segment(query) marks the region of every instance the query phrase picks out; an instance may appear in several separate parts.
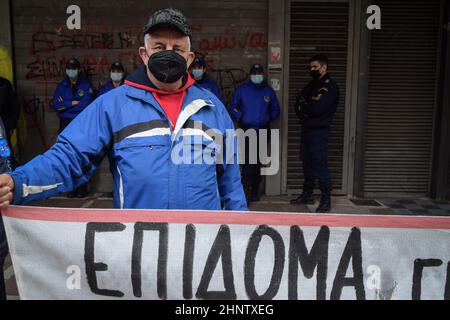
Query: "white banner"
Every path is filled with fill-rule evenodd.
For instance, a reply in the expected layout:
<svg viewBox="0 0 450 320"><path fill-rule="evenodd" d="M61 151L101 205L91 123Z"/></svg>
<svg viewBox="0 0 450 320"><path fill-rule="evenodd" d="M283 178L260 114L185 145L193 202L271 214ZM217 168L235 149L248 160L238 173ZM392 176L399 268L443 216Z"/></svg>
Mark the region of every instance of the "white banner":
<svg viewBox="0 0 450 320"><path fill-rule="evenodd" d="M450 299L450 217L377 216L293 214L281 213L172 211L71 209L24 207L11 207L2 212L21 299L231 299L309 299Z"/></svg>

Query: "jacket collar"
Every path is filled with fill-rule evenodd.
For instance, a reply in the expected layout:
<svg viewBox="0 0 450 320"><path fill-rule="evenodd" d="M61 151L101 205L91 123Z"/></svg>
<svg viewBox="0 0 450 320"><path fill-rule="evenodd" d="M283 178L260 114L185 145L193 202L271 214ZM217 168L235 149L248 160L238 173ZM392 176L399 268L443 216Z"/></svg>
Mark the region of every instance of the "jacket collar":
<svg viewBox="0 0 450 320"><path fill-rule="evenodd" d="M327 72L321 79L317 80L318 85L319 84L322 84L326 82L330 77L329 73Z"/></svg>
<svg viewBox="0 0 450 320"><path fill-rule="evenodd" d="M142 65L126 79L124 83L127 87L126 94L131 97L141 100L151 105L163 114L164 112L154 97L152 93L163 94L172 94L165 91L158 89L149 79L147 73L146 66ZM174 93L178 93L182 91L187 91L186 97L185 97L181 111L182 111L195 100L198 100L198 97L196 98L191 94L189 89L195 84L195 80L187 72L183 80L183 84L181 88ZM208 101L205 101L205 105L212 106L212 102Z"/></svg>
<svg viewBox="0 0 450 320"><path fill-rule="evenodd" d="M79 74L77 80L75 84L76 85L78 86L81 83L87 80L86 79L82 74ZM65 86L71 86L71 81L67 75L65 73L63 82Z"/></svg>

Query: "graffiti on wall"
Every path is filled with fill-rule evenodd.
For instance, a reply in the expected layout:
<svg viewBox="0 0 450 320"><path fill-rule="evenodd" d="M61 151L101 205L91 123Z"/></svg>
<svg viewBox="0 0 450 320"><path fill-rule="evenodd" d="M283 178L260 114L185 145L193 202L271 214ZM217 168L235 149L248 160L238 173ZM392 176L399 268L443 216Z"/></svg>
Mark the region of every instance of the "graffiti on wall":
<svg viewBox="0 0 450 320"><path fill-rule="evenodd" d="M40 152L46 151L51 145L57 135L57 125L50 126L48 122L57 120L55 115L45 115L54 112L51 103L54 89L59 81L64 77L66 61L74 56L81 62L83 71L96 90L109 79L109 69L111 64L116 61L120 61L128 72L132 72L142 63L138 53L138 48L144 41L141 25L126 25L122 26L97 24L93 25L83 24L82 30L68 30L63 26L50 26L41 24L36 26L31 36L25 57L26 61L19 62L26 66L24 74L18 76L22 79L31 82L34 89L30 92L19 91L23 95L22 100L28 116L28 129L37 131L35 136L40 142ZM219 29L213 34L207 32L200 23L192 26L194 37L193 48L205 55L209 71L209 75L221 88L222 99L227 105L231 100L236 87L248 80L248 68L250 64L256 62L261 63L265 61L267 45L267 35L262 32L249 30L237 27ZM49 132L50 127L54 128L53 132Z"/></svg>
<svg viewBox="0 0 450 320"><path fill-rule="evenodd" d="M86 25L82 31L69 31L63 27L49 28L43 25L38 25L32 34L24 63L26 67L25 74L19 75L19 78L29 81L34 91L19 90L22 105L27 116L27 126L28 132L34 132L33 136L39 146L34 152L42 153L50 147L58 135L58 126L50 124L56 117L51 104L54 91L58 82L63 79L67 60L75 56L81 63L84 75L92 82L95 90L109 80L109 73L111 64L116 61L120 61L129 72L137 68L141 63L137 49L142 38L142 27L126 26L117 31L115 26L91 25ZM53 128L51 132L49 128Z"/></svg>

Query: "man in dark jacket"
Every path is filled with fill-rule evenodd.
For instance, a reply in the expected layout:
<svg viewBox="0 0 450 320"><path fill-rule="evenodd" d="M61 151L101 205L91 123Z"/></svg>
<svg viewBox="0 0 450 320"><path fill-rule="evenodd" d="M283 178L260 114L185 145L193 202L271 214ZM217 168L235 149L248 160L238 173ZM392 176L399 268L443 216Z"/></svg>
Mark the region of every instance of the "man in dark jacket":
<svg viewBox="0 0 450 320"><path fill-rule="evenodd" d="M321 200L316 212L329 212L331 209L331 194L332 188L331 175L328 166L328 147L330 128L339 100L339 90L336 83L330 76L327 71L328 67L328 60L326 56L318 54L310 59L310 74L313 79L303 90L296 100L295 110L300 120L302 128L301 135L300 157L303 163L304 183L302 195L291 201L291 204L310 204L314 203L313 194L316 176L318 179L322 195Z"/></svg>
<svg viewBox="0 0 450 320"><path fill-rule="evenodd" d="M3 122L6 135L9 145L11 145L11 137L12 133L17 127L20 114L20 105L17 97L9 80L4 78L0 77L0 116Z"/></svg>

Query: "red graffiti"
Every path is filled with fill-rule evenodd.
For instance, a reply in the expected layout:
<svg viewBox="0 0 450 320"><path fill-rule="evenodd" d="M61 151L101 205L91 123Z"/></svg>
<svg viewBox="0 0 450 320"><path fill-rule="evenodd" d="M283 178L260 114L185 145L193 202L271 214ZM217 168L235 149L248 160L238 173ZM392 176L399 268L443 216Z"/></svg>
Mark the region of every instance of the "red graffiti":
<svg viewBox="0 0 450 320"><path fill-rule="evenodd" d="M67 59L64 55L60 57L53 56L49 56L45 58L41 58L40 55L36 55L35 60L27 65L28 73L27 71L26 78L29 79L39 79L50 80L56 78L62 78L65 71L65 67Z"/></svg>
<svg viewBox="0 0 450 320"><path fill-rule="evenodd" d="M247 32L244 37L234 36L220 35L222 36L216 36L212 39L202 39L199 43L199 49L203 52L208 52L222 50L239 48L240 49L261 49L266 47L267 45L266 35L259 32L255 33Z"/></svg>

